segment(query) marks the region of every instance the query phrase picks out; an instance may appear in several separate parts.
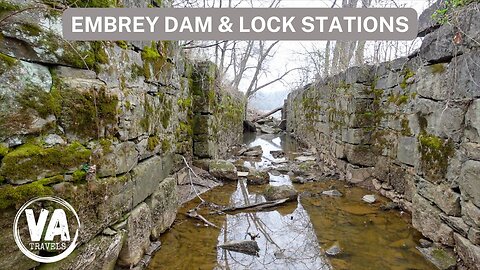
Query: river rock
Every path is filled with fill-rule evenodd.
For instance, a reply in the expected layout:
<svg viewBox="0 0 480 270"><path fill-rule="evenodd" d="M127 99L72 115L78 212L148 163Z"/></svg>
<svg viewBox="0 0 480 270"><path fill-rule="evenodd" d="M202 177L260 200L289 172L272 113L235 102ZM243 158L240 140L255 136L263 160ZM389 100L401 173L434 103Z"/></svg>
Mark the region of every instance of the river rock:
<svg viewBox="0 0 480 270"><path fill-rule="evenodd" d="M339 197L343 196L343 194L337 190L333 189L334 190L330 190L324 191L320 194L334 197Z"/></svg>
<svg viewBox="0 0 480 270"><path fill-rule="evenodd" d="M49 135L45 137L44 142L46 145L47 146L49 147L57 145L65 145L66 143L64 139L58 135L56 134L49 134Z"/></svg>
<svg viewBox="0 0 480 270"><path fill-rule="evenodd" d="M265 184L269 183L270 177L268 173L269 172L261 171L257 170L253 168L250 168L247 177L248 184L259 185Z"/></svg>
<svg viewBox="0 0 480 270"><path fill-rule="evenodd" d="M209 170L210 174L219 179L224 180L236 180L238 179L236 166L230 162L223 160L214 160L216 161L212 161L209 165Z"/></svg>
<svg viewBox="0 0 480 270"><path fill-rule="evenodd" d="M438 269L445 270L451 270L456 269L456 261L455 257L452 253L451 251L439 247L433 246L431 247L425 248L417 247L417 248L424 257L435 265Z"/></svg>
<svg viewBox="0 0 480 270"><path fill-rule="evenodd" d="M289 200L293 200L297 198L298 192L292 187L294 186L287 185L283 185L281 186L269 186L264 190L263 194L268 201L278 200L279 199L288 198Z"/></svg>
<svg viewBox="0 0 480 270"><path fill-rule="evenodd" d="M376 200L375 196L373 195L366 195L362 197L362 200L365 202L370 203L374 203Z"/></svg>
<svg viewBox="0 0 480 270"><path fill-rule="evenodd" d="M271 151L270 152L270 153L273 157L277 159L280 158L285 157L285 152L282 150L273 150Z"/></svg>
<svg viewBox="0 0 480 270"><path fill-rule="evenodd" d="M246 150L247 151L242 154L245 156L261 156L263 153L263 151L260 145L252 147L251 147Z"/></svg>
<svg viewBox="0 0 480 270"><path fill-rule="evenodd" d="M340 244L336 243L334 244L330 247L327 249L325 253L329 256L335 256L339 255L342 251L342 250L339 245Z"/></svg>
<svg viewBox="0 0 480 270"><path fill-rule="evenodd" d="M301 176L299 176L291 178L292 183L303 184L304 184L308 181L305 178Z"/></svg>

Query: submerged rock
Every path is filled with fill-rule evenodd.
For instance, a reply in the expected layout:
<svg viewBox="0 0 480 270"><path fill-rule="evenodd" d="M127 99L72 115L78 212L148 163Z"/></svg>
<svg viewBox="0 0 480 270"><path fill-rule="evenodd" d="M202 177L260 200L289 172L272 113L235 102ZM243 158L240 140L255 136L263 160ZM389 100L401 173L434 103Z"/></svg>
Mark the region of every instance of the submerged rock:
<svg viewBox="0 0 480 270"><path fill-rule="evenodd" d="M293 187L294 186L285 185L281 185L283 186L269 186L264 190L263 194L268 201L278 200L279 199L288 198L289 200L293 200L297 197L298 193Z"/></svg>
<svg viewBox="0 0 480 270"><path fill-rule="evenodd" d="M439 247L430 247L426 248L416 247L425 258L433 263L439 269L443 270L447 270L456 269L456 258L454 254L450 251Z"/></svg>
<svg viewBox="0 0 480 270"><path fill-rule="evenodd" d="M250 168L248 173L247 178L248 184L259 185L265 184L269 183L270 177L268 173L269 172L261 171L257 170L253 168Z"/></svg>
<svg viewBox="0 0 480 270"><path fill-rule="evenodd" d="M238 179L236 166L230 162L223 160L214 160L216 161L212 161L209 165L209 170L210 174L219 179L226 180L236 180Z"/></svg>
<svg viewBox="0 0 480 270"><path fill-rule="evenodd" d="M262 133L271 134L273 134L277 132L275 129L269 126L261 126L260 129Z"/></svg>
<svg viewBox="0 0 480 270"><path fill-rule="evenodd" d="M227 250L241 253L249 255L257 255L260 250L256 241L251 240L248 240L244 241L231 241L217 246L218 248L222 248Z"/></svg>
<svg viewBox="0 0 480 270"><path fill-rule="evenodd" d="M337 190L334 189L332 190L323 191L321 194L323 195L332 196L340 197L344 195L343 194Z"/></svg>
<svg viewBox="0 0 480 270"><path fill-rule="evenodd" d="M374 203L376 200L375 196L373 195L366 195L362 197L362 200L365 202L370 203Z"/></svg>
<svg viewBox="0 0 480 270"><path fill-rule="evenodd" d="M334 243L331 247L327 249L325 253L329 256L336 256L340 254L341 252L342 254L342 249L340 247L338 243Z"/></svg>
<svg viewBox="0 0 480 270"><path fill-rule="evenodd" d="M397 203L393 202L388 202L380 206L380 209L384 211L394 210L396 209L400 209L400 207Z"/></svg>

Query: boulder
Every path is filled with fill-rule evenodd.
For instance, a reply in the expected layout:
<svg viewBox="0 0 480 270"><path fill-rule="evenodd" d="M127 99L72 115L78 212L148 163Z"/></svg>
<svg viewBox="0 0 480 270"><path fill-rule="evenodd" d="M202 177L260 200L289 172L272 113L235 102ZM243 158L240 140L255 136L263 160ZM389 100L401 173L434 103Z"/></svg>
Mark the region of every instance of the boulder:
<svg viewBox="0 0 480 270"><path fill-rule="evenodd" d="M235 166L235 165L230 162L223 160L216 160L209 163L209 170L210 174L219 179L224 180L236 180L238 179L237 170Z"/></svg>
<svg viewBox="0 0 480 270"><path fill-rule="evenodd" d="M171 225L174 221L177 213L178 201L176 188L177 184L175 178L165 178L158 186L154 193L146 200L146 203L149 207L151 212L152 220L152 226L151 239L158 239L161 233L165 232Z"/></svg>
<svg viewBox="0 0 480 270"><path fill-rule="evenodd" d="M257 146L250 147L242 154L245 156L261 156L263 153L262 147L259 145Z"/></svg>
<svg viewBox="0 0 480 270"><path fill-rule="evenodd" d="M456 249L460 257L468 268L469 269L478 269L478 268L480 264L480 247L472 244L469 240L456 233L454 235Z"/></svg>
<svg viewBox="0 0 480 270"><path fill-rule="evenodd" d="M424 257L435 265L438 269L445 270L452 270L456 269L456 259L454 254L449 250L436 246L432 246L428 247L416 247Z"/></svg>
<svg viewBox="0 0 480 270"><path fill-rule="evenodd" d="M267 171L260 171L250 167L249 172L247 176L246 175L248 184L258 185L267 184L269 183L270 177Z"/></svg>
<svg viewBox="0 0 480 270"><path fill-rule="evenodd" d="M323 191L321 194L323 195L335 197L339 197L343 196L343 194L337 190L334 189L332 190Z"/></svg>
<svg viewBox="0 0 480 270"><path fill-rule="evenodd" d="M133 209L125 224L126 234L126 238L118 258L117 265L124 267L131 267L139 263L147 249L150 247L151 217L151 212L146 203L142 203Z"/></svg>
<svg viewBox="0 0 480 270"><path fill-rule="evenodd" d="M269 186L264 190L263 195L265 196L266 200L270 201L287 198L290 200L295 200L298 194L298 192L292 187L294 186L287 185L283 185L281 186Z"/></svg>
<svg viewBox="0 0 480 270"><path fill-rule="evenodd" d="M164 170L163 165L164 163L161 157L156 156L139 163L131 172L132 180L134 183L135 189L134 187L133 204L134 206L142 202L155 191L159 184L162 179L169 173Z"/></svg>
<svg viewBox="0 0 480 270"><path fill-rule="evenodd" d="M103 149L104 153L97 163L98 167L97 173L99 177L113 176L125 173L129 171L137 165L138 158L138 154L135 143L131 142L124 142L116 145L105 147L108 149Z"/></svg>
<svg viewBox="0 0 480 270"><path fill-rule="evenodd" d="M420 195L436 204L440 209L448 215L455 216L461 216L460 199L460 195L452 190L450 187L444 184L433 184L421 178L417 178L417 191Z"/></svg>
<svg viewBox="0 0 480 270"><path fill-rule="evenodd" d="M443 212L435 206L431 204L428 200L417 194L413 196L412 225L418 230L425 236L430 239L436 242L439 242L447 246L454 246L453 234L453 230L440 219L440 214Z"/></svg>

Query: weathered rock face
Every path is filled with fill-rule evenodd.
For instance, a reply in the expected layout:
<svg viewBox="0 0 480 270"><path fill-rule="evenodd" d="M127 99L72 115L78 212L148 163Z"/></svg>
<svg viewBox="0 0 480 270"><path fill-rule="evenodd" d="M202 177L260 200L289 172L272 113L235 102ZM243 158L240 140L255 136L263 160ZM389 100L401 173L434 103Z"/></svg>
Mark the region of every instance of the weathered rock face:
<svg viewBox="0 0 480 270"><path fill-rule="evenodd" d="M244 101L242 96L225 90L217 78L216 66L208 62L196 63L188 59L176 42L163 41L159 42L67 42L61 36L61 14L52 6L93 7L115 7L116 1L55 1L44 2L7 0L0 3L0 20L5 19L0 30L0 209L3 214L2 220L12 221L17 208L33 197L55 194L69 201L78 212L82 224L77 251L65 260L70 263L57 265L62 269L112 269L122 249L119 265L133 267L143 255L147 242L134 243L133 228L124 234L122 226L138 223L142 237L155 239L171 225L175 217L177 208L176 183L167 177L183 163L182 155L188 160L196 157L222 157L231 144L238 143L242 135ZM0 262L0 268L30 269L38 264L28 260L17 248L11 236L0 237L0 245L7 253ZM150 1L119 1L118 6L146 8ZM101 232L110 227L115 228L118 234L105 236ZM142 216L149 214L150 218L134 218L140 204ZM11 223L0 223L5 232L11 232ZM154 1L156 6L168 6L170 1ZM24 10L13 16L8 16L20 10Z"/></svg>
<svg viewBox="0 0 480 270"><path fill-rule="evenodd" d="M479 132L480 72L474 64L480 62L480 45L475 41L480 36L478 2L456 11L462 19L454 27L448 24L441 25L431 20L431 15L444 1L439 2L420 16L420 36L426 36L417 55L373 66L353 67L341 73L313 83L290 94L285 105L287 131L311 147L315 147L325 169L336 171L341 178L354 183L371 182L377 190L412 212L412 224L427 237L445 246L454 247L465 264L473 269L479 264L473 255L479 247L478 239L480 208L480 137ZM452 42L454 35L461 35L462 41Z"/></svg>

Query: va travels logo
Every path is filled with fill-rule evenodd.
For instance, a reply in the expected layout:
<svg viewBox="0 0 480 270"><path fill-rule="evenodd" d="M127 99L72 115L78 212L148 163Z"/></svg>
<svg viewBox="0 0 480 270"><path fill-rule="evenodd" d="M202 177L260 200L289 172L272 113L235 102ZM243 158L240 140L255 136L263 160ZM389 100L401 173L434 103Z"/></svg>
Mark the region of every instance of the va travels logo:
<svg viewBox="0 0 480 270"><path fill-rule="evenodd" d="M45 263L51 263L59 261L65 258L75 250L80 226L80 220L75 210L69 203L62 199L57 197L39 197L31 200L26 203L20 208L15 217L13 227L14 240L19 248L27 257L38 262ZM74 235L70 234L74 231Z"/></svg>

